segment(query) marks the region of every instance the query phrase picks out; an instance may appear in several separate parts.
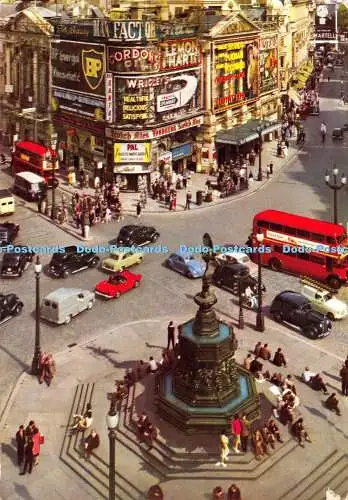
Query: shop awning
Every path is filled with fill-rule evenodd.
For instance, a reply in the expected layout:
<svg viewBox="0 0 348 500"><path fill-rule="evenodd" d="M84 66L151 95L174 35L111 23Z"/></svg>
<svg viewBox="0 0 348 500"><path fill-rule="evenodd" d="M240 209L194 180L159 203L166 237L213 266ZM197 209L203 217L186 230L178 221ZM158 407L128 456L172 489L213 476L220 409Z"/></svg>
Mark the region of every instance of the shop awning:
<svg viewBox="0 0 348 500"><path fill-rule="evenodd" d="M280 129L282 123L278 122L272 122L265 120L251 120L245 124L240 126L233 127L232 129L219 131L216 135L215 140L216 143L224 144L228 144L238 146L245 144L258 138L259 136L259 132L258 128L260 128L261 134L262 136L269 133Z"/></svg>
<svg viewBox="0 0 348 500"><path fill-rule="evenodd" d="M301 97L300 96L296 90L295 88L290 88L288 92L288 94L289 98L293 100L296 105L301 105L302 101Z"/></svg>

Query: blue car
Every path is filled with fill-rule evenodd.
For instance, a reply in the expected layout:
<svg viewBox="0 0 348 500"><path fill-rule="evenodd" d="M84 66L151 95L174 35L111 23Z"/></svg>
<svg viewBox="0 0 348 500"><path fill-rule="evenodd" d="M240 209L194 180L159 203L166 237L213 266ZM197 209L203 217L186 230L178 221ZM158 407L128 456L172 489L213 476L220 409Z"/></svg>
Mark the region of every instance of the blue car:
<svg viewBox="0 0 348 500"><path fill-rule="evenodd" d="M176 254L171 254L167 260L167 266L171 269L176 271L190 278L198 278L203 276L206 268L206 262L195 259L193 255L186 253L174 253Z"/></svg>

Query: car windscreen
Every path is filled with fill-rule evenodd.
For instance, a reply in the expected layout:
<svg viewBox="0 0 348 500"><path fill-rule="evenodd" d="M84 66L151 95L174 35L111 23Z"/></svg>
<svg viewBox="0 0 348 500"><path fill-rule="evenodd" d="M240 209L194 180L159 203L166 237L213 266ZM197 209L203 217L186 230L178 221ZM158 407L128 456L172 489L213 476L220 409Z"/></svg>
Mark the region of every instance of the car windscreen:
<svg viewBox="0 0 348 500"><path fill-rule="evenodd" d="M63 261L67 258L67 254L65 253L56 253L52 255L51 263L61 263Z"/></svg>
<svg viewBox="0 0 348 500"><path fill-rule="evenodd" d="M31 183L31 192L35 192L36 193L42 191L44 183L40 182L36 183Z"/></svg>
<svg viewBox="0 0 348 500"><path fill-rule="evenodd" d="M119 233L119 236L125 237L130 236L132 235L133 231L125 228L122 228Z"/></svg>

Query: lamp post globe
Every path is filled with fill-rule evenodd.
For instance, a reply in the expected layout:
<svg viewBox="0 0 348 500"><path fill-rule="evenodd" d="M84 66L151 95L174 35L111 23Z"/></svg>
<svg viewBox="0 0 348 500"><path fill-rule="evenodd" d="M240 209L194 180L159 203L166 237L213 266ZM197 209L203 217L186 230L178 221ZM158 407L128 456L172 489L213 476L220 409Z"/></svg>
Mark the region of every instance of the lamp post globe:
<svg viewBox="0 0 348 500"><path fill-rule="evenodd" d="M330 175L327 170L324 177L326 183L331 190L333 190L333 201L334 223L337 224L338 222L338 211L337 194L340 189L346 185L347 181L347 176L343 173L340 175L339 169L338 169L335 164L332 171L333 181L334 182L330 182Z"/></svg>
<svg viewBox="0 0 348 500"><path fill-rule="evenodd" d="M257 258L258 268L258 306L256 318L256 330L262 333L265 329L264 321L264 317L262 309L262 277L261 254L260 247L264 240L264 236L261 229L257 232L256 237L258 244L258 254Z"/></svg>

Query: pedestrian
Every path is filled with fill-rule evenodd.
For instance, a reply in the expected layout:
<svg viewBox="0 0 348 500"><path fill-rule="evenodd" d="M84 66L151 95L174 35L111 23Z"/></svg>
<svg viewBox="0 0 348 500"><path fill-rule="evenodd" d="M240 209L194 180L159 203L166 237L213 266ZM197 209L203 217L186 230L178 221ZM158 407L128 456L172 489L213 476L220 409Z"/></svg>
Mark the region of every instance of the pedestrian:
<svg viewBox="0 0 348 500"><path fill-rule="evenodd" d="M336 398L336 393L332 393L329 397L325 402L325 407L331 411L335 411L338 416L341 416L341 413L339 408L338 407L339 402L337 396Z"/></svg>
<svg viewBox="0 0 348 500"><path fill-rule="evenodd" d="M17 454L17 461L19 466L21 466L23 462L24 458L24 454L25 444L26 439L24 427L23 425L20 425L18 430L16 433Z"/></svg>
<svg viewBox="0 0 348 500"><path fill-rule="evenodd" d="M24 462L24 466L23 471L19 474L21 475L25 475L28 468L28 473L30 474L32 473L33 461L33 442L31 438L29 438L25 447L24 454L25 458Z"/></svg>
<svg viewBox="0 0 348 500"><path fill-rule="evenodd" d="M223 500L225 497L224 491L221 486L216 486L218 487L215 487L212 493L212 500Z"/></svg>
<svg viewBox="0 0 348 500"><path fill-rule="evenodd" d="M27 439L31 439L32 438L33 430L34 426L35 428L35 423L34 421L30 421L28 425L25 430L25 435Z"/></svg>
<svg viewBox="0 0 348 500"><path fill-rule="evenodd" d="M257 344L256 344L253 352L257 358L258 357L259 357L262 346L262 342L257 342ZM249 246L252 246L252 239L251 242Z"/></svg>
<svg viewBox="0 0 348 500"><path fill-rule="evenodd" d="M325 395L329 394L327 388L326 384L324 383L323 379L320 374L316 374L315 376L311 378L310 383L311 388L316 391L322 391L324 394Z"/></svg>
<svg viewBox="0 0 348 500"><path fill-rule="evenodd" d="M258 375L258 374L262 373L263 365L258 359L258 357L255 357L254 361L253 359L250 365L250 371L253 375L257 377Z"/></svg>
<svg viewBox="0 0 348 500"><path fill-rule="evenodd" d="M100 439L99 436L93 428L90 433L85 440L84 444L85 452L85 458L88 460L90 458L91 454L95 449L99 447L100 443Z"/></svg>
<svg viewBox="0 0 348 500"><path fill-rule="evenodd" d="M46 380L47 386L51 385L52 380L56 373L56 367L54 359L52 355L53 354L49 354L43 353L42 354L40 358L40 372L39 383L42 384L44 380L45 382Z"/></svg>
<svg viewBox="0 0 348 500"><path fill-rule="evenodd" d="M250 366L252 361L252 355L249 353L245 359L244 358L243 364L243 368L247 369L245 370L250 370Z"/></svg>
<svg viewBox="0 0 348 500"><path fill-rule="evenodd" d="M341 382L342 388L342 393L344 396L348 396L348 363L346 360L345 365L343 365L340 371Z"/></svg>
<svg viewBox="0 0 348 500"><path fill-rule="evenodd" d="M168 325L167 342L167 350L169 350L170 346L171 343L172 345L173 350L175 346L175 327L173 321L170 321Z"/></svg>
<svg viewBox="0 0 348 500"><path fill-rule="evenodd" d="M140 218L142 209L141 206L140 202L139 200L136 206L136 212L137 218Z"/></svg>
<svg viewBox="0 0 348 500"><path fill-rule="evenodd" d="M300 446L304 447L304 445L303 440L307 441L311 443L312 442L310 438L309 437L308 433L305 429L303 422L303 418L299 418L291 427L291 431L296 438L298 439Z"/></svg>
<svg viewBox="0 0 348 500"><path fill-rule="evenodd" d="M220 437L220 461L216 463L216 466L223 465L221 466L226 467L226 460L230 452L229 449L229 439L227 435L227 432L222 432L221 436Z"/></svg>
<svg viewBox="0 0 348 500"><path fill-rule="evenodd" d="M268 346L268 344L264 344L264 345L260 350L259 357L260 357L265 360L270 360L271 358L271 352Z"/></svg>
<svg viewBox="0 0 348 500"><path fill-rule="evenodd" d="M240 419L238 414L236 414L231 422L231 431L234 436L233 451L235 453L239 454L240 452L241 441L242 423L241 419Z"/></svg>
<svg viewBox="0 0 348 500"><path fill-rule="evenodd" d="M38 428L34 426L33 430L33 434L32 438L33 442L33 456L34 464L35 466L39 464L40 447L42 438Z"/></svg>
<svg viewBox="0 0 348 500"><path fill-rule="evenodd" d="M162 500L164 499L164 495L161 488L157 485L154 485L149 488L147 497L148 499L149 500Z"/></svg>
<svg viewBox="0 0 348 500"><path fill-rule="evenodd" d="M261 433L260 430L256 430L253 437L254 449L255 456L256 460L261 460L261 459L265 454L269 454L268 451L267 445L264 441Z"/></svg>
<svg viewBox="0 0 348 500"><path fill-rule="evenodd" d="M281 439L279 427L277 425L274 419L270 419L268 426L269 431L273 434L278 441L278 442L283 443L283 440Z"/></svg>
<svg viewBox="0 0 348 500"><path fill-rule="evenodd" d="M272 162L269 164L270 170L270 174L273 175L273 168L274 166Z"/></svg>
<svg viewBox="0 0 348 500"><path fill-rule="evenodd" d="M190 206L192 198L192 194L191 190L188 190L187 194L186 195L186 201L185 210L190 210Z"/></svg>
<svg viewBox="0 0 348 500"><path fill-rule="evenodd" d="M270 167L268 164L266 168L267 179L269 179L270 175Z"/></svg>
<svg viewBox="0 0 348 500"><path fill-rule="evenodd" d="M240 490L237 486L236 484L232 484L229 488L227 492L227 500L241 500L241 494Z"/></svg>
<svg viewBox="0 0 348 500"><path fill-rule="evenodd" d="M287 366L285 357L283 353L281 348L279 347L276 352L273 359L273 364L279 367L283 366L285 367Z"/></svg>
<svg viewBox="0 0 348 500"><path fill-rule="evenodd" d="M248 450L249 439L250 431L250 423L248 419L246 414L243 414L242 417L241 421L242 425L241 435L241 449L245 454Z"/></svg>

